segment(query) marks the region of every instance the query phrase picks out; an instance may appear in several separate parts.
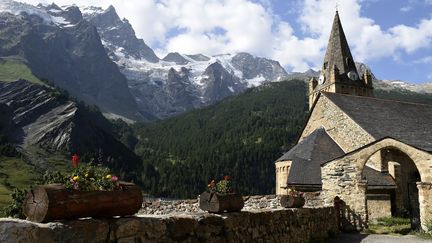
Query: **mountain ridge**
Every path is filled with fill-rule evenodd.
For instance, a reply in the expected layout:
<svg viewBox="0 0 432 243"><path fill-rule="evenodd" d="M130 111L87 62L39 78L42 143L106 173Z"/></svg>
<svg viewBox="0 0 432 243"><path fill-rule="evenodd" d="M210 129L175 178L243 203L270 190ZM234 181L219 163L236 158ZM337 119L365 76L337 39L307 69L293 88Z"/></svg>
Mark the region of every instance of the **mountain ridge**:
<svg viewBox="0 0 432 243"><path fill-rule="evenodd" d="M279 62L242 52L209 56L202 54L183 54L176 52L169 53L161 60L142 39L137 38L134 30L127 19L121 19L113 6L104 9L97 7L58 6L54 4L33 6L5 0L5 4L0 4L0 10L12 12L21 16L20 8L28 12L27 17L36 21L34 14L41 17L43 23L52 28L59 28L59 36L66 36L74 41L57 40L57 44L45 48L52 49L53 55L63 52L65 56L61 62L52 63L46 60L40 65L41 54L36 51L25 56L29 66L37 77L50 80L89 104L96 104L104 111L106 116L112 118L121 118L128 121L164 119L181 114L186 111L203 107L243 92L248 88L259 86L266 83L288 79L306 79L319 75L319 71L309 70L303 73L287 73ZM412 85L403 82L374 79L375 89L391 90L396 89L418 92L432 92L432 84ZM93 72L91 76L84 74L89 73L88 68L100 70L102 66L111 73L111 85L104 85L101 80L110 80L104 71ZM77 65L76 58L71 52L83 57L84 64L88 58L86 65ZM46 65L63 71L64 76L53 70L43 69ZM106 63L98 68L96 64L101 57ZM359 63L358 68L360 72L364 69L369 69L366 65ZM71 81L70 77L75 75L83 76ZM63 50L56 47L61 45L70 47ZM74 73L67 73L72 66ZM72 60L67 60L69 54ZM87 35L94 37L83 38Z"/></svg>
<svg viewBox="0 0 432 243"><path fill-rule="evenodd" d="M21 11L17 15L6 12L0 12L0 21L8 25L0 25L0 56L5 57L17 56L22 59L36 77L49 80L56 85L89 104L98 105L104 112L113 113L137 120L144 118L138 112L135 101L129 91L126 80L115 65L106 54L95 27L86 21L82 19L77 22L69 22L59 15L62 13L66 15L71 12L80 11L72 7L62 12L56 9L55 16L48 14L49 10L23 5L29 8L29 12L38 12L36 15ZM1 11L7 4L16 3L11 1L5 1L0 6ZM42 17L38 16L39 11L45 13Z"/></svg>

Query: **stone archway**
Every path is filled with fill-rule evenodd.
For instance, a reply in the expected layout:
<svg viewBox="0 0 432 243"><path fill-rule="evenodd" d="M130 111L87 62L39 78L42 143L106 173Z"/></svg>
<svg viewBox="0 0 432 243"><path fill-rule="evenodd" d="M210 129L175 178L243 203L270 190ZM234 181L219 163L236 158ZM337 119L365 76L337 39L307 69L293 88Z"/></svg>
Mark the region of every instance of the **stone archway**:
<svg viewBox="0 0 432 243"><path fill-rule="evenodd" d="M426 229L426 221L432 219L432 156L431 154L391 138L385 138L375 142L349 153L342 157L326 163L322 165L321 171L322 176L323 190L322 194L325 204L332 205L332 200L337 196L344 200L349 209L352 213L353 223L357 228L361 229L366 226L368 221L366 192L367 194L367 181L362 178L362 173L365 166L370 157L378 151L389 148L397 149L411 158L420 175L421 182L417 183L419 197L420 211L420 218L423 229Z"/></svg>
<svg viewBox="0 0 432 243"><path fill-rule="evenodd" d="M362 172L362 178L367 181L367 190L366 192L368 221L383 217L390 217L394 216L410 218L413 229L419 229L420 216L419 199L417 183L421 181L419 172L413 160L406 154L395 147L384 147L373 154L368 158Z"/></svg>

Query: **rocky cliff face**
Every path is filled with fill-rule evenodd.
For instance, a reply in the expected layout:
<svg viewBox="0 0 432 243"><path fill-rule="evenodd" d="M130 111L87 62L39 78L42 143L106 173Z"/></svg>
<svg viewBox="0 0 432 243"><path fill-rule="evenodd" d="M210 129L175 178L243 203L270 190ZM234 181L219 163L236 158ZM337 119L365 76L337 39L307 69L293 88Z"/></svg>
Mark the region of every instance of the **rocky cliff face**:
<svg viewBox="0 0 432 243"><path fill-rule="evenodd" d="M71 100L64 94L50 88L32 84L24 80L7 83L0 82L0 104L2 111L2 127L12 142L18 146L30 158L35 159L35 163L46 160L46 158L38 158L37 154L32 153L28 148L37 148L50 153L77 153L82 154L103 151L105 159L112 158L111 163L106 166L125 172L138 171L142 166L137 156L116 139L112 131L111 125L101 114ZM44 168L50 168L48 164L42 163L37 166ZM127 160L120 162L119 157Z"/></svg>
<svg viewBox="0 0 432 243"><path fill-rule="evenodd" d="M125 77L121 74L118 68L108 57L102 44L96 28L90 23L82 18L81 13L77 7L69 7L64 10L55 5L37 8L27 5L21 5L12 1L5 1L0 9L7 12L0 12L0 56L19 56L27 61L27 65L37 77L48 80L69 92L74 96L87 103L97 105L105 112L137 120L144 118L138 111L136 103L129 91ZM12 11L21 7L21 11Z"/></svg>
<svg viewBox="0 0 432 243"><path fill-rule="evenodd" d="M280 81L288 75L286 71L282 68L279 62L272 60L264 58L255 57L250 54L246 53L238 53L231 60L233 67L239 70L243 73L243 78L250 80L253 79L258 79L260 78L264 80L275 81Z"/></svg>
<svg viewBox="0 0 432 243"><path fill-rule="evenodd" d="M216 62L206 68L202 76L202 81L204 88L205 86L204 92L205 102L210 103L238 93L246 89L247 85L241 82L239 78L232 73L229 73L220 63Z"/></svg>
<svg viewBox="0 0 432 243"><path fill-rule="evenodd" d="M99 9L93 8L94 10L87 8L83 10L85 14L86 19L97 28L102 40L105 40L104 44L109 55L113 60L117 60L117 55L124 55L126 58L143 59L153 63L158 62L159 58L155 54L151 48L146 45L142 39L138 39L135 35L135 32L132 27L126 19L121 20L117 14L113 6L109 6L104 12Z"/></svg>
<svg viewBox="0 0 432 243"><path fill-rule="evenodd" d="M126 19L120 19L112 5L105 10L95 7L84 7L80 9L76 6L60 7L54 4L33 6L8 0L0 4L0 11L6 11L0 15L0 22L7 23L0 26L1 42L0 55L5 56L19 55L23 57L32 71L37 77L49 80L89 104L96 104L106 113L135 120L165 118L182 113L187 110L201 107L215 102L228 96L234 95L248 88L260 85L267 82L282 80L287 74L278 62L263 58L255 57L247 53L227 54L209 57L202 54L186 55L175 52L169 54L161 60L157 57L152 49L141 39L137 38L132 27Z"/></svg>
<svg viewBox="0 0 432 243"><path fill-rule="evenodd" d="M158 59L154 53L143 41L136 38L134 31L126 19L120 19L112 6L105 10L93 7L82 8L84 18L96 26L106 50L110 57L119 67L122 73L127 77L130 89L135 98L141 113L148 114L161 119L176 115L190 109L197 108L213 103L228 96L231 96L243 91L249 87L257 86L267 82L282 80L287 74L278 62L263 58L255 57L247 53L227 54L209 57L202 54L186 55L175 52L167 54L162 60Z"/></svg>

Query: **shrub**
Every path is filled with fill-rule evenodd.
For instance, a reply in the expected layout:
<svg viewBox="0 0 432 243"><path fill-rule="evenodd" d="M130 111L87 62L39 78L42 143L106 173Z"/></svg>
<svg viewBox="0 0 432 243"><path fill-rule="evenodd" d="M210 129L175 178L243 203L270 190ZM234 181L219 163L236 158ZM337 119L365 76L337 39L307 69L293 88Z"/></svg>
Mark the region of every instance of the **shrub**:
<svg viewBox="0 0 432 243"><path fill-rule="evenodd" d="M3 209L3 214L6 216L16 218L25 219L25 216L22 209L23 202L28 192L26 189L14 189L14 190L12 194L12 203Z"/></svg>
<svg viewBox="0 0 432 243"><path fill-rule="evenodd" d="M427 230L427 234L428 232L431 236L432 234L432 219L428 219L430 220L426 220L426 225L425 223Z"/></svg>

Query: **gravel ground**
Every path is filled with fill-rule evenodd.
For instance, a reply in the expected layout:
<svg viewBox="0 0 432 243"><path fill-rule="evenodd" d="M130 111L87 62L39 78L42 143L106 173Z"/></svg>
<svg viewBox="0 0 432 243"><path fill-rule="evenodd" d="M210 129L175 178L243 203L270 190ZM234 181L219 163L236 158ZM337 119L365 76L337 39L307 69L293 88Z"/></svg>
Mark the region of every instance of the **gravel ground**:
<svg viewBox="0 0 432 243"><path fill-rule="evenodd" d="M389 235L369 234L353 234L341 233L338 238L328 240L327 243L351 243L351 242L355 243L359 242L366 243L417 243L432 242L432 240L428 240L420 238L416 236L412 235L395 236Z"/></svg>

